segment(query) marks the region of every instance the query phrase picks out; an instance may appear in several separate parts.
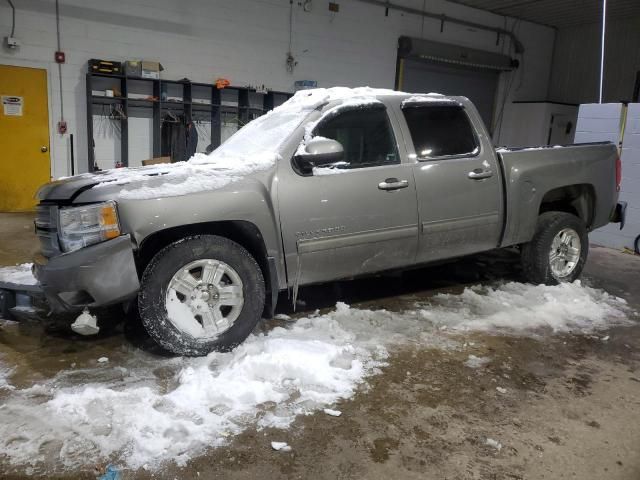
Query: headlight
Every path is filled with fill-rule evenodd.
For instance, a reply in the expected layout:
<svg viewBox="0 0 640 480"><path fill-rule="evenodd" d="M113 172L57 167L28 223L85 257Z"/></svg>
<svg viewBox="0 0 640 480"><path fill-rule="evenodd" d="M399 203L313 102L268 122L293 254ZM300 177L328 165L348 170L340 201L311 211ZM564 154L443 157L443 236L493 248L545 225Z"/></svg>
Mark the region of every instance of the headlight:
<svg viewBox="0 0 640 480"><path fill-rule="evenodd" d="M64 208L59 211L59 225L60 241L65 252L72 251L119 236L120 231L115 201L76 207Z"/></svg>

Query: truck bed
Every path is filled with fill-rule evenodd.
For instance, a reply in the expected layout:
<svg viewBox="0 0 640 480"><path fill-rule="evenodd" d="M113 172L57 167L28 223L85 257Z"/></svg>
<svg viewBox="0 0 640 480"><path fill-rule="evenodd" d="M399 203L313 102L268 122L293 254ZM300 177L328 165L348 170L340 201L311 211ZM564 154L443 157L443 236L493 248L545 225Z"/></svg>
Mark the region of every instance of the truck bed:
<svg viewBox="0 0 640 480"><path fill-rule="evenodd" d="M576 210L584 209L588 218L587 224L589 231L609 223L617 198L615 175L615 166L618 155L616 145L608 142L569 145L527 148L497 148L496 152L504 175L503 188L505 203L505 228L502 238L501 246L514 245L528 241L532 237L536 225L537 215L532 215L532 211L538 212L543 202L553 201L554 196L561 190L571 189L570 195L581 193L586 200L576 199Z"/></svg>

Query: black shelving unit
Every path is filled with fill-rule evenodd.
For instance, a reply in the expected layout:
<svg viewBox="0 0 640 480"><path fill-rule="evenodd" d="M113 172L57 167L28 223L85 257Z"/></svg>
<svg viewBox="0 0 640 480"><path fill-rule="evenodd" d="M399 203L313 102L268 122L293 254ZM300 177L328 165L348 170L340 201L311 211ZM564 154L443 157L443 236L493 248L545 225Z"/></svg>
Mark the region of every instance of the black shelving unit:
<svg viewBox="0 0 640 480"><path fill-rule="evenodd" d="M123 115L118 119L120 130L120 159L122 166L129 166L129 117L149 115L147 108L151 109L152 125L152 143L153 157L161 157L161 132L163 117L169 111L184 118L185 124L197 119L210 121L211 127L211 135L210 142L214 148L220 145L222 137L223 116L234 116L243 125L290 98L292 94L288 92L272 91L262 93L250 88L232 86L221 89L212 84L193 82L186 80L176 80L154 79L97 73L86 73L87 132L88 136L88 171L96 171L95 146L93 126L93 117L112 105L120 104ZM94 95L93 91L103 91L110 88L120 95L112 97ZM147 98L128 98L135 90L143 90L143 94L148 93ZM225 97L232 97L231 101L225 101Z"/></svg>

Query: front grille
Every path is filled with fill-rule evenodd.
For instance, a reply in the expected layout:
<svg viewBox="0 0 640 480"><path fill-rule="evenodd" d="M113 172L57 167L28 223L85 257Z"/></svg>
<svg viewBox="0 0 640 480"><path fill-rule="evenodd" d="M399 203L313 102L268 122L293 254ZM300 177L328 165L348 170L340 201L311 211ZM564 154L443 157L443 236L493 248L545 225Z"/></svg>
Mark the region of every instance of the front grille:
<svg viewBox="0 0 640 480"><path fill-rule="evenodd" d="M42 255L48 258L50 258L61 254L57 233L58 229L57 221L58 217L58 206L47 204L39 204L37 210L35 224L35 231L40 241Z"/></svg>

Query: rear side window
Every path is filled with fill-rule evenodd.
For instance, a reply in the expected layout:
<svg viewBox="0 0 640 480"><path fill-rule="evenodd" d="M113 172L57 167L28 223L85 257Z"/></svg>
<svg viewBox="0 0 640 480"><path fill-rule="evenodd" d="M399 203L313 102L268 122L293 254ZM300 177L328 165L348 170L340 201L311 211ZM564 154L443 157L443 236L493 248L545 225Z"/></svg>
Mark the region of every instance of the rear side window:
<svg viewBox="0 0 640 480"><path fill-rule="evenodd" d="M477 140L472 126L463 108L458 106L419 106L403 108L403 112L409 128L414 145L415 151L419 159L427 159L445 156L458 155L471 155L478 152Z"/></svg>

